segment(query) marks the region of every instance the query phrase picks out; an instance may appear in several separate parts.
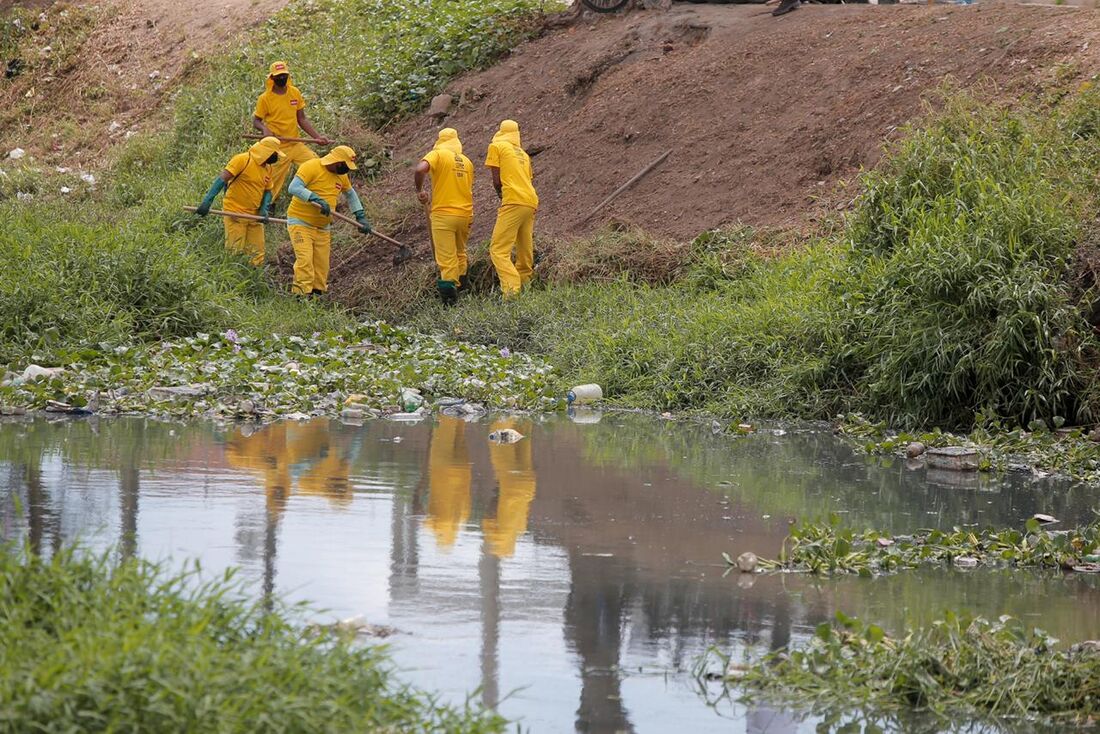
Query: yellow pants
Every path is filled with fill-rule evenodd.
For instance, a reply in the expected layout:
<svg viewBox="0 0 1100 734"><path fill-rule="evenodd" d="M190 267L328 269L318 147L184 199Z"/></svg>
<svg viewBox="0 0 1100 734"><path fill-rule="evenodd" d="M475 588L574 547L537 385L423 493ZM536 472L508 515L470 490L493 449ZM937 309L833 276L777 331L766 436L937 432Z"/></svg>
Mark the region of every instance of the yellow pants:
<svg viewBox="0 0 1100 734"><path fill-rule="evenodd" d="M533 232L536 210L528 206L513 204L506 204L499 207L490 245L490 256L499 278L502 291L505 296L515 295L533 277ZM515 262L512 261L512 252L515 248Z"/></svg>
<svg viewBox="0 0 1100 734"><path fill-rule="evenodd" d="M223 217L225 236L225 245L228 250L235 253L249 255L251 264L258 267L263 265L265 254L264 226L262 223Z"/></svg>
<svg viewBox="0 0 1100 734"><path fill-rule="evenodd" d="M330 260L331 236L330 230L301 225L288 225L288 231L295 255L294 274L292 293L299 295L309 295L312 291L326 292Z"/></svg>
<svg viewBox="0 0 1100 734"><path fill-rule="evenodd" d="M318 157L306 144L298 142L283 142L279 151L287 155L273 166L272 174L273 178L273 197L277 197L282 190L292 165L299 165L307 161Z"/></svg>
<svg viewBox="0 0 1100 734"><path fill-rule="evenodd" d="M440 270L440 279L452 282L457 286L461 278L466 275L468 263L466 249L471 221L470 217L432 213L431 218L431 232L435 258Z"/></svg>

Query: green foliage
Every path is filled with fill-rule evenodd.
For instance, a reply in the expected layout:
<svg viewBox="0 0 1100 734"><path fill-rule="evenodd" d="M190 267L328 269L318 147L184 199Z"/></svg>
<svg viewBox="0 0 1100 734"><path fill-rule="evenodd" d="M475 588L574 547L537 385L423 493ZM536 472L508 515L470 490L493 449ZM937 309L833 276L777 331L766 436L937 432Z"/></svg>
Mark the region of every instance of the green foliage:
<svg viewBox="0 0 1100 734"><path fill-rule="evenodd" d="M786 540L780 559L763 561L761 566L774 569L801 570L820 574L839 573L856 573L862 575L918 567L922 565L961 562L967 564L1009 564L1015 567L1052 567L1071 568L1096 562L1088 560L1100 549L1100 522L1064 532L1051 532L1042 529L1036 519L1029 520L1024 531L988 528L980 530L955 528L951 531L928 530L905 536L893 536L874 530L857 533L841 525L838 517L834 515L825 523L806 523L792 527Z"/></svg>
<svg viewBox="0 0 1100 734"><path fill-rule="evenodd" d="M401 388L416 388L430 397L457 396L503 408L546 408L555 405L553 375L550 367L520 354L504 356L499 351L416 334L379 322L305 337L270 335L251 336L231 331L219 336L200 334L175 341L102 348L71 354L73 360L59 376L25 382L19 377L0 387L0 404L41 410L52 400L83 408L92 393L100 392L100 413L154 412L162 415L267 418L299 412L316 415L339 413L348 395L357 395L356 403L365 408L394 411ZM188 387L183 393L170 394L153 388Z"/></svg>
<svg viewBox="0 0 1100 734"><path fill-rule="evenodd" d="M211 582L200 580L197 568L174 576L146 561L111 562L106 554L96 558L67 548L48 559L0 548L0 728L10 731L320 732L484 732L504 730L497 716L470 708L463 710L439 705L426 695L394 683L394 671L380 647L351 644L331 634L308 636L301 632L305 608L276 606L271 613L248 601L231 574Z"/></svg>
<svg viewBox="0 0 1100 734"><path fill-rule="evenodd" d="M756 664L738 670L736 683L750 698L801 706L880 712L928 712L946 723L966 718L1010 718L1052 725L1087 724L1100 712L1097 688L1100 677L1100 653L1086 646L1068 651L1056 648L1057 640L1006 615L993 623L983 618L948 613L928 628L912 631L901 638L889 637L882 628L838 612L835 624L822 623L803 649L772 652Z"/></svg>
<svg viewBox="0 0 1100 734"><path fill-rule="evenodd" d="M519 305L478 302L423 318L477 339L513 342L543 351L569 380L598 379L612 398L626 404L660 410L710 410L726 416L825 418L855 409L897 425L970 426L978 412L1020 425L1057 416L1084 422L1097 416L1097 339L1085 317L1096 295L1071 288L1070 266L1096 198L1100 143L1092 132L1100 93L1091 91L1052 111L998 110L958 95L921 130L913 130L891 149L880 169L865 176L856 211L843 230L794 253L767 258L753 253L758 234L742 228L703 234L678 264L682 276L664 291L637 284L629 274L614 282L529 291ZM591 242L591 263L601 263L605 246L598 237Z"/></svg>

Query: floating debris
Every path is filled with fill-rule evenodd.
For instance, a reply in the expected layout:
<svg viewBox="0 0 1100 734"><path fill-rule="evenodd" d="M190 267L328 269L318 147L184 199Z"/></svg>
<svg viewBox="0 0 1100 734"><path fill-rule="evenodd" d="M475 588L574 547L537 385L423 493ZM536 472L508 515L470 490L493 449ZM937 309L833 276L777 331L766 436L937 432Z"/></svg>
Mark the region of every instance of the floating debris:
<svg viewBox="0 0 1100 734"><path fill-rule="evenodd" d="M490 442L501 444L509 444L517 442L526 437L513 429L502 429L500 430L491 432L488 437Z"/></svg>

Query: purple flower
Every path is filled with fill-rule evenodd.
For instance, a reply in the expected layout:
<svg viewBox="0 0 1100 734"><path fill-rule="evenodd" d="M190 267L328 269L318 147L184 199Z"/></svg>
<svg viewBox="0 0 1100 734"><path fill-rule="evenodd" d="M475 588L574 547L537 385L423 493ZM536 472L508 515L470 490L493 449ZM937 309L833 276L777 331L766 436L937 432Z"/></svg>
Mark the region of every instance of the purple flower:
<svg viewBox="0 0 1100 734"><path fill-rule="evenodd" d="M241 348L238 343L239 338L237 333L233 329L229 329L224 333L224 338L229 342L233 344L233 349L235 353L239 352Z"/></svg>
<svg viewBox="0 0 1100 734"><path fill-rule="evenodd" d="M509 348L505 347L500 350L500 353L502 357L507 358L511 356L511 352L510 352Z"/></svg>

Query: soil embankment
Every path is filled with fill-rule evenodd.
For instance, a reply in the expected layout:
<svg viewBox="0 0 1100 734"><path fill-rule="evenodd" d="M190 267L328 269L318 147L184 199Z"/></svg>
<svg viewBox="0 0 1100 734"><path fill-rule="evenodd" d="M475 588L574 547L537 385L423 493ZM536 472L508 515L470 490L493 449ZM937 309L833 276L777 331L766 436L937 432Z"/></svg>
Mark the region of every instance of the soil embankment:
<svg viewBox="0 0 1100 734"><path fill-rule="evenodd" d="M32 59L59 57L55 66L15 76L0 87L0 102L9 112L0 128L1 153L17 145L37 157L59 163L97 166L105 149L137 132L159 129L171 117L171 97L211 55L222 53L228 45L284 6L287 0L224 0L188 3L171 0L96 0L82 5L89 28L72 29L73 21L48 20L33 32ZM23 0L7 5L56 14L69 12L69 3L33 0ZM54 28L70 28L60 39ZM77 49L68 48L75 38L81 39ZM0 10L11 9L0 2Z"/></svg>
<svg viewBox="0 0 1100 734"><path fill-rule="evenodd" d="M961 88L992 82L987 92L1008 100L1054 88L1073 88L1100 67L1100 14L1090 10L993 4L970 6L808 6L778 20L759 6L674 5L670 11L643 11L576 24L525 44L494 68L460 77L447 88L456 101L448 118L420 115L394 130L395 160L413 162L429 147L439 126L458 128L469 156L478 164L474 241L490 236L495 198L481 164L491 135L502 118L519 120L526 147L532 150L541 204L538 224L541 240L578 234L610 219L636 224L655 234L686 238L712 227L740 220L750 224L802 229L826 211L845 207L855 191L842 185L876 162L884 140L922 112L922 99L950 78ZM583 217L606 196L669 148L670 158L591 221ZM389 196L411 196L409 171L401 169L381 183ZM410 232L422 227L420 217L409 222Z"/></svg>

